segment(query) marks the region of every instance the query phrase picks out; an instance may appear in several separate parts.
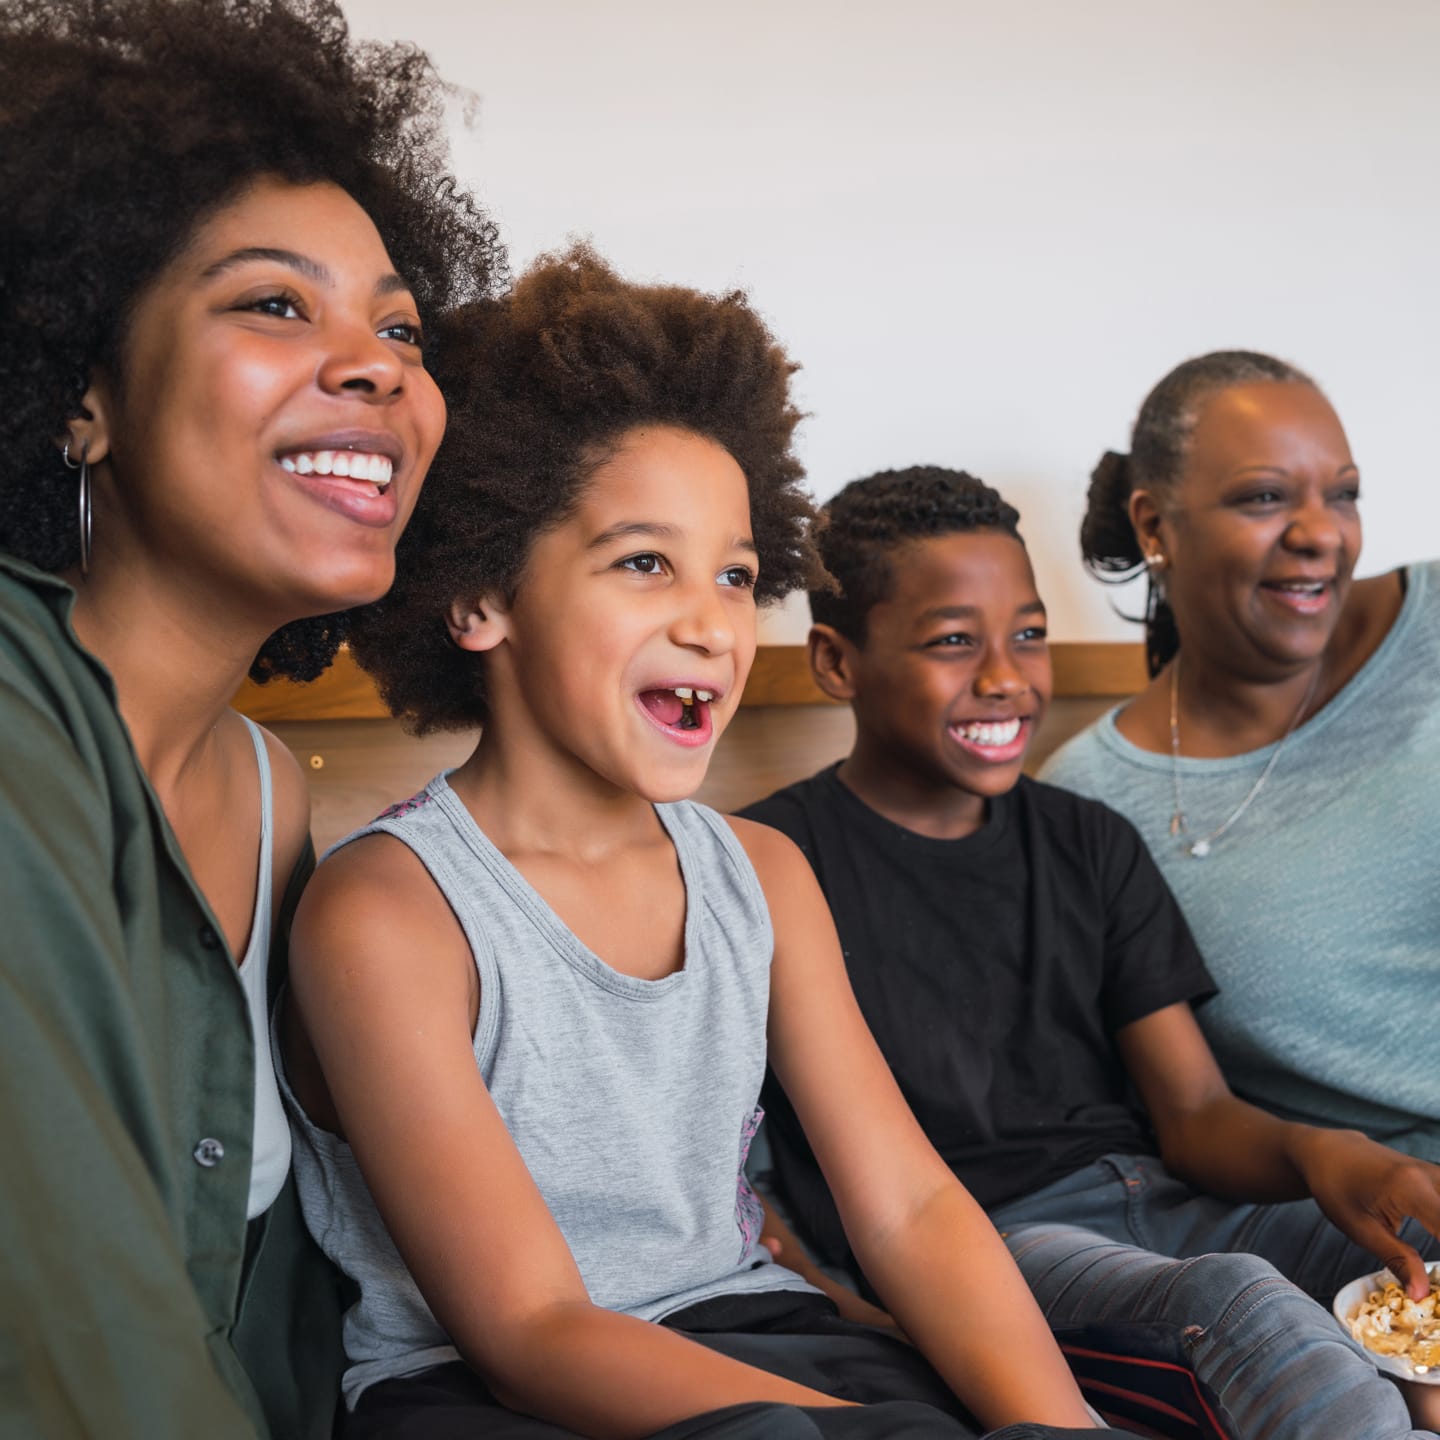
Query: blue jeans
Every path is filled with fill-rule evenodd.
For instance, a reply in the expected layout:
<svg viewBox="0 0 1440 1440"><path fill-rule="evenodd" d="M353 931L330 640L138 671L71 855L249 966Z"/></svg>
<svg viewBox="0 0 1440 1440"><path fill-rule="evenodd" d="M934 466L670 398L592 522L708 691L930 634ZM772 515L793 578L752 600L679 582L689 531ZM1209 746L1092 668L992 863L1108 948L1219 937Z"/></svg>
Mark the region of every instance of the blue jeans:
<svg viewBox="0 0 1440 1440"><path fill-rule="evenodd" d="M1417 1440L1430 1433L1413 1430L1402 1397L1327 1313L1332 1295L1351 1278L1378 1268L1377 1260L1337 1231L1310 1200L1268 1205L1236 1203L1195 1192L1150 1157L1108 1156L1033 1194L990 1212L1054 1329L1166 1325L1177 1332L1188 1361L1236 1440ZM1404 1236L1428 1257L1440 1254L1436 1241L1411 1221Z"/></svg>

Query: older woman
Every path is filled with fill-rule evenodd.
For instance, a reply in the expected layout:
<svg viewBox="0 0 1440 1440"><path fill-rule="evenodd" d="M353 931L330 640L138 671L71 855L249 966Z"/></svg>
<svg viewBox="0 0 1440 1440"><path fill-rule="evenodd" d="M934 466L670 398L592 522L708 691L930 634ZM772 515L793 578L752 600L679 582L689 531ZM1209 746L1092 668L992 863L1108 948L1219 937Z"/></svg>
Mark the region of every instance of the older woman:
<svg viewBox="0 0 1440 1440"><path fill-rule="evenodd" d="M1286 363L1248 352L1219 352L1186 362L1161 381L1140 409L1129 457L1108 455L1094 474L1081 542L1087 562L1104 577L1149 571L1147 641L1153 680L1136 699L1101 719L1052 758L1045 778L1107 801L1138 826L1176 893L1222 992L1199 1016L1235 1090L1288 1118L1357 1129L1431 1161L1440 1160L1440 1077L1433 1064L1440 920L1440 566L1433 561L1358 581L1360 476L1338 417L1312 380Z"/></svg>
<svg viewBox="0 0 1440 1440"><path fill-rule="evenodd" d="M334 613L381 596L392 580L394 547L442 434L445 408L423 362L421 316L487 284L497 252L491 225L445 183L439 87L424 57L404 48L353 47L335 5L282 0L219 4L188 0L14 0L0 8L0 362L6 397L0 483L0 1021L0 1351L7 1433L165 1437L329 1434L338 1356L335 1286L299 1226L268 1042L271 937L283 939L283 904L309 866L305 785L288 752L227 708L244 675L312 677L329 661L342 631Z"/></svg>

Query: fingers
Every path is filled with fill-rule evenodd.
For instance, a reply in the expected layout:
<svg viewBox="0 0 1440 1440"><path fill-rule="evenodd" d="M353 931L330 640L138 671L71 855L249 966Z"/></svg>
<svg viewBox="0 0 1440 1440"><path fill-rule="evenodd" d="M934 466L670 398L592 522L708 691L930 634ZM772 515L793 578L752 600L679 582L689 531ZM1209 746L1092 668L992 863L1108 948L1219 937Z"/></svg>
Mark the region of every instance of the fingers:
<svg viewBox="0 0 1440 1440"><path fill-rule="evenodd" d="M1430 1281L1426 1267L1417 1251L1392 1235L1384 1246L1370 1248L1395 1275L1409 1298L1417 1301L1426 1297L1430 1290Z"/></svg>
<svg viewBox="0 0 1440 1440"><path fill-rule="evenodd" d="M761 1235L762 1243L770 1252L773 1258L779 1260L781 1254L782 1246L781 1242L777 1237L766 1235Z"/></svg>

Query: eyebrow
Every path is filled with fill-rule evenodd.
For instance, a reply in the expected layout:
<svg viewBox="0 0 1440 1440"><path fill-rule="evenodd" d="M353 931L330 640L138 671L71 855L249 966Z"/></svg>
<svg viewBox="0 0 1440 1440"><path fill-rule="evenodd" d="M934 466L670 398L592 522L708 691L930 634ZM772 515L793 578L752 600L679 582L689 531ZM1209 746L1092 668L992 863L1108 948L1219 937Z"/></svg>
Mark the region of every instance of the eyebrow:
<svg viewBox="0 0 1440 1440"><path fill-rule="evenodd" d="M206 268L202 274L202 279L211 279L248 263L267 262L286 266L313 282L331 288L335 278L325 265L301 253L278 247L252 246L232 251ZM410 286L401 275L393 271L379 277L374 288L374 297L381 298L399 292L409 293Z"/></svg>
<svg viewBox="0 0 1440 1440"><path fill-rule="evenodd" d="M641 536L665 540L678 538L681 533L678 528L661 522L631 521L621 522L609 527L587 542L586 549L598 549L618 539ZM752 538L737 535L731 542L733 548L742 550L752 554L758 554L758 550Z"/></svg>
<svg viewBox="0 0 1440 1440"><path fill-rule="evenodd" d="M1278 465L1272 465L1259 462L1238 467L1231 473L1236 477L1254 477L1260 475L1272 475L1287 477L1292 473L1288 468ZM1352 471L1358 474L1359 468L1356 462L1351 461L1337 468L1334 474L1339 475Z"/></svg>
<svg viewBox="0 0 1440 1440"><path fill-rule="evenodd" d="M979 607L970 605L934 607L923 612L920 617L921 622L944 619L969 619L978 616L980 612ZM1017 615L1046 614L1044 603L1037 600L1021 606L1016 611Z"/></svg>

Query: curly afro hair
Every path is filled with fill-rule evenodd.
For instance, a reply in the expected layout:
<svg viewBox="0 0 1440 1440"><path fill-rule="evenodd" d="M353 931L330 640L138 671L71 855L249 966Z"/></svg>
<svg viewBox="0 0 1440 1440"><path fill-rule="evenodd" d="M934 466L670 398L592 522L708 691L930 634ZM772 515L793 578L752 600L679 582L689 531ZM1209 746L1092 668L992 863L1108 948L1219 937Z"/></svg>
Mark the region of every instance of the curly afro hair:
<svg viewBox="0 0 1440 1440"><path fill-rule="evenodd" d="M124 384L122 360L127 320L138 297L208 215L263 174L295 183L335 182L367 210L423 313L432 314L487 293L505 268L494 226L449 179L442 87L427 58L413 46L355 43L334 0L0 0L0 332L0 384L6 396L0 454L0 547L44 569L60 570L78 561L74 484L55 445L97 370ZM311 679L327 665L345 632L344 616L326 616L285 627L259 654L252 675Z"/></svg>
<svg viewBox="0 0 1440 1440"><path fill-rule="evenodd" d="M863 646L870 608L889 597L894 578L890 560L897 547L934 536L985 529L1009 534L1023 543L1018 531L1019 513L992 488L969 474L941 467L918 466L881 472L846 484L825 506L818 541L821 558L834 583L831 588L812 588L809 597L814 622L831 626L857 646Z"/></svg>
<svg viewBox="0 0 1440 1440"><path fill-rule="evenodd" d="M1206 403L1218 393L1236 386L1263 383L1301 384L1319 389L1308 375L1287 362L1258 351L1216 351L1182 362L1157 383L1143 403L1133 428L1130 455L1107 451L1092 472L1081 530L1081 552L1086 565L1101 581L1121 583L1142 570L1145 558L1129 517L1129 498L1136 488L1168 496L1179 482L1195 427ZM1153 677L1179 649L1179 636L1171 610L1153 576L1148 583L1145 622L1147 668Z"/></svg>
<svg viewBox="0 0 1440 1440"><path fill-rule="evenodd" d="M445 320L444 362L435 371L450 407L450 426L397 555L397 581L388 596L355 613L351 645L359 662L373 674L389 707L417 732L471 728L487 714L483 660L451 643L443 616L453 601L489 593L513 596L536 536L565 518L613 443L637 425L664 424L690 430L723 446L746 474L758 564L757 601L773 600L821 579L809 532L814 515L791 444L800 415L788 395L793 366L740 292L714 297L685 288L628 284L584 244L537 261L506 300L470 306Z"/></svg>

